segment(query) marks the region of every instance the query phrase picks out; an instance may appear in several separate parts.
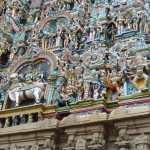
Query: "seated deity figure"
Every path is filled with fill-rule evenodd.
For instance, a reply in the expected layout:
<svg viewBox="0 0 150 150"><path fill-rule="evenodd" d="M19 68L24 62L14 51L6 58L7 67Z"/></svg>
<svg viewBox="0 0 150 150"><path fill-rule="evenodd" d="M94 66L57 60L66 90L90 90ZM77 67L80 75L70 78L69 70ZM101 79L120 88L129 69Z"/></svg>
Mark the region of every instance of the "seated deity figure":
<svg viewBox="0 0 150 150"><path fill-rule="evenodd" d="M26 84L30 84L34 81L33 80L32 67L30 66L28 66L27 70L24 76Z"/></svg>
<svg viewBox="0 0 150 150"><path fill-rule="evenodd" d="M7 74L4 78L4 80L2 80L3 82L4 83L0 86L2 87L9 86L11 84L11 80L8 76Z"/></svg>
<svg viewBox="0 0 150 150"><path fill-rule="evenodd" d="M13 73L9 75L9 78L8 75L5 79L4 84L3 83L0 87L3 89L8 90L9 88L10 92L12 92L13 93L18 91L20 88L21 87L23 86L23 83L21 83L22 76L20 75L16 72L17 73Z"/></svg>
<svg viewBox="0 0 150 150"><path fill-rule="evenodd" d="M73 98L74 90L74 85L73 87L72 82L73 81L69 80L65 89L66 92L65 93L61 95L63 99L63 100L67 101Z"/></svg>
<svg viewBox="0 0 150 150"><path fill-rule="evenodd" d="M132 84L133 82L133 85L137 88L138 92L141 92L141 90L146 89L147 89L149 76L144 71L146 65L146 61L142 54L136 54L135 59L134 57L134 62L130 61L132 62L129 63L130 67L129 69L126 69L125 74L126 72L127 76L131 81Z"/></svg>
<svg viewBox="0 0 150 150"><path fill-rule="evenodd" d="M4 85L3 83L1 87L4 87L11 86L12 83L18 86L19 86L18 82L19 84L18 76L19 78L18 73L14 73L12 74L8 77L9 76L5 77L4 81Z"/></svg>
<svg viewBox="0 0 150 150"><path fill-rule="evenodd" d="M42 82L43 78L43 72L42 67L43 66L39 65L35 74L34 76L33 74L34 78L33 76L34 80L34 81L38 82Z"/></svg>
<svg viewBox="0 0 150 150"><path fill-rule="evenodd" d="M99 40L100 40L101 36L102 28L100 27L96 27L96 39Z"/></svg>

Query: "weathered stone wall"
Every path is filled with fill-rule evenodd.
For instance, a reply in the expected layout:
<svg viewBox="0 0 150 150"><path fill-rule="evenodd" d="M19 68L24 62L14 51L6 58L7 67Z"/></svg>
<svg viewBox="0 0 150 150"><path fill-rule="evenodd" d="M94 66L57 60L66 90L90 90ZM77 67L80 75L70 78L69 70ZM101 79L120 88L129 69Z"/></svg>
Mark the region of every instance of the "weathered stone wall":
<svg viewBox="0 0 150 150"><path fill-rule="evenodd" d="M47 119L34 123L26 124L4 128L0 128L0 150L61 150L150 150L150 115L149 117L150 111L150 106L140 106L142 107L125 108L121 107L113 111L109 114L103 113L97 113L85 115L70 115L61 120L53 119Z"/></svg>

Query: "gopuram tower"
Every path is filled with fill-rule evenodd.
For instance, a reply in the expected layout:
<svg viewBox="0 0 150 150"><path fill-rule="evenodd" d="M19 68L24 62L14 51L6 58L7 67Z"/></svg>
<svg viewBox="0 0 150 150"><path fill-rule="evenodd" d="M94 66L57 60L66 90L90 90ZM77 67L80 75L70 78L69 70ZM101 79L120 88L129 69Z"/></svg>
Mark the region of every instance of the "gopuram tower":
<svg viewBox="0 0 150 150"><path fill-rule="evenodd" d="M150 150L150 0L0 0L0 150Z"/></svg>

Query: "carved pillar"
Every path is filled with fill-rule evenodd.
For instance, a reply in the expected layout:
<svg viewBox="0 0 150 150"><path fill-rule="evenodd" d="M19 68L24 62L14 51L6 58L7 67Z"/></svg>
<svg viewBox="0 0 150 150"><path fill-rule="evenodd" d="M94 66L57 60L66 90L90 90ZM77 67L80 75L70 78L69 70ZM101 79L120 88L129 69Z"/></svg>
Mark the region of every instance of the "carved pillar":
<svg viewBox="0 0 150 150"><path fill-rule="evenodd" d="M2 110L3 102L1 100L0 105L0 110Z"/></svg>
<svg viewBox="0 0 150 150"><path fill-rule="evenodd" d="M44 95L45 99L47 99L47 104L51 104L51 101L52 103L54 93L56 81L57 77L55 76L53 77L49 77L48 80L48 84L46 88L45 97Z"/></svg>
<svg viewBox="0 0 150 150"><path fill-rule="evenodd" d="M11 118L7 117L5 123L4 128L6 128L10 126L10 119Z"/></svg>
<svg viewBox="0 0 150 150"><path fill-rule="evenodd" d="M33 121L33 115L32 114L28 114L28 123L32 123Z"/></svg>
<svg viewBox="0 0 150 150"><path fill-rule="evenodd" d="M12 126L20 125L18 124L20 123L19 120L18 116L13 116L12 119Z"/></svg>
<svg viewBox="0 0 150 150"><path fill-rule="evenodd" d="M18 146L15 144L13 144L10 148L10 150L18 150Z"/></svg>
<svg viewBox="0 0 150 150"><path fill-rule="evenodd" d="M14 19L15 15L16 9L17 8L13 7L12 12L12 16Z"/></svg>
<svg viewBox="0 0 150 150"><path fill-rule="evenodd" d="M29 146L25 146L24 148L23 146L21 150L31 150Z"/></svg>
<svg viewBox="0 0 150 150"><path fill-rule="evenodd" d="M118 150L129 150L131 148L132 144L131 137L128 135L132 133L129 132L128 123L129 125L129 120L127 120L123 119L125 120L120 120L115 122L114 124L117 130L118 130L118 134L119 134L117 138L116 137L116 142L114 144L117 146ZM124 107L119 107L119 108L115 110L112 114L114 115L112 115L115 119L118 118L126 118L127 112L128 114L128 109Z"/></svg>
<svg viewBox="0 0 150 150"><path fill-rule="evenodd" d="M54 133L49 136L46 136L45 139L44 143L40 148L40 150L50 150L48 149L53 150L58 150L58 143L59 145L58 140L59 138L57 133Z"/></svg>
<svg viewBox="0 0 150 150"><path fill-rule="evenodd" d="M3 126L3 123L1 119L0 120L0 128L4 127Z"/></svg>
<svg viewBox="0 0 150 150"><path fill-rule="evenodd" d="M75 150L75 141L74 141L74 138L75 138L75 133L77 132L73 130L70 130L70 132L68 132L68 140L64 148L63 148L63 150ZM69 130L68 130L69 131Z"/></svg>
<svg viewBox="0 0 150 150"><path fill-rule="evenodd" d="M46 87L44 98L47 99L47 104L50 104L50 95L51 91L50 93L51 87L51 83L49 78L47 79L48 85Z"/></svg>
<svg viewBox="0 0 150 150"><path fill-rule="evenodd" d="M43 119L42 113L40 112L38 112L38 121L42 121Z"/></svg>
<svg viewBox="0 0 150 150"><path fill-rule="evenodd" d="M25 115L20 115L20 124L25 124L27 121L27 116Z"/></svg>
<svg viewBox="0 0 150 150"><path fill-rule="evenodd" d="M143 132L142 134L138 136L134 139L135 149L136 150L149 150L150 148L150 137L149 136L144 134Z"/></svg>
<svg viewBox="0 0 150 150"><path fill-rule="evenodd" d="M52 102L55 89L55 87L56 81L51 81L50 88L49 101L48 105L49 104L53 103Z"/></svg>

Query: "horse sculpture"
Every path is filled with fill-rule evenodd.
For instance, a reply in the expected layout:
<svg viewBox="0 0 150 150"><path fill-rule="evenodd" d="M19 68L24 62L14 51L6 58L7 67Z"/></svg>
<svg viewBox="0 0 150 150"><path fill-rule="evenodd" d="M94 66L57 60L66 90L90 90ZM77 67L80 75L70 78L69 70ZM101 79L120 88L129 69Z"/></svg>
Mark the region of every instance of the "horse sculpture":
<svg viewBox="0 0 150 150"><path fill-rule="evenodd" d="M16 107L18 107L22 101L26 100L33 99L35 100L37 104L40 103L40 102L44 95L44 93L46 86L47 83L41 82L43 81L38 82L34 82L34 84L29 84L24 86L24 84L20 82L19 81L19 75L16 73L15 73L11 75L10 78L12 82L10 86L8 91L8 95L10 99L10 100L15 101L16 101Z"/></svg>

